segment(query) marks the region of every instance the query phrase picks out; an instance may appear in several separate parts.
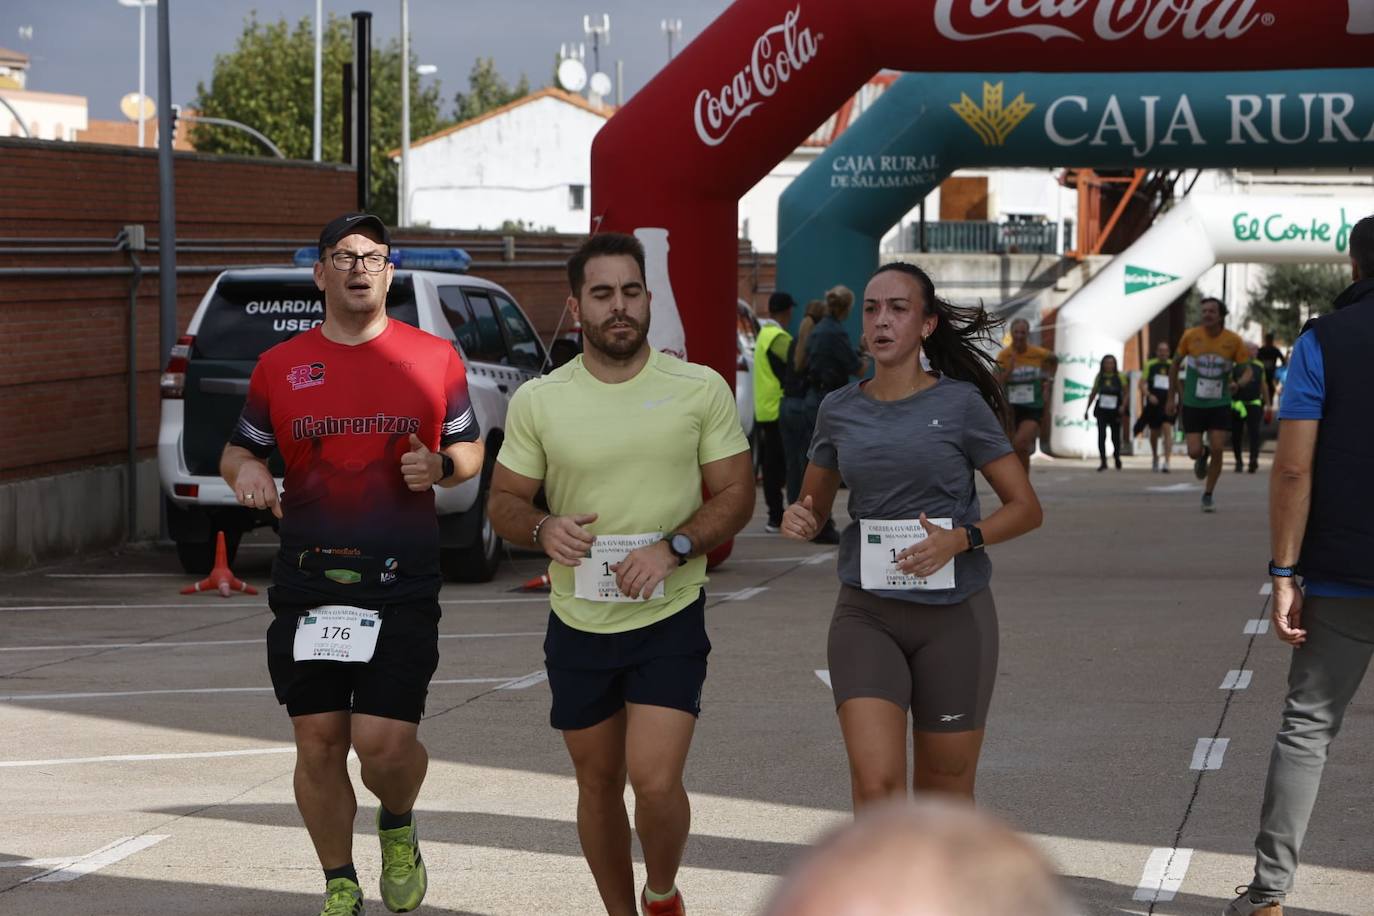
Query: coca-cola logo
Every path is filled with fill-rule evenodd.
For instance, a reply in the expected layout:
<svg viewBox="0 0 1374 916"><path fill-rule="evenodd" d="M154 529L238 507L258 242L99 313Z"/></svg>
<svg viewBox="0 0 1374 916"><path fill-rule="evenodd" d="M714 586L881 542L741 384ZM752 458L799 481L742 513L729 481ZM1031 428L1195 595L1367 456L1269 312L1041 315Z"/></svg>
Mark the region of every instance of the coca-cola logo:
<svg viewBox="0 0 1374 916"><path fill-rule="evenodd" d="M785 15L783 22L770 28L756 39L749 63L715 93L704 88L695 99L694 120L698 137L708 146L720 146L737 125L756 110L816 56L822 34L812 34L809 28L797 28L802 10L800 5Z"/></svg>
<svg viewBox="0 0 1374 916"><path fill-rule="evenodd" d="M943 37L956 41L970 41L1022 34L1046 40L1061 38L1083 41L1086 35L1094 34L1103 41L1116 41L1138 34L1149 40L1161 39L1177 31L1185 39L1237 39L1259 24L1271 25L1277 20L1272 13L1256 13L1256 0L1073 0L936 0L934 15L936 28ZM1036 20L989 31L986 20L998 11L1015 20ZM1093 6L1090 25L1085 12ZM1077 17L1084 20L1081 24L1067 22Z"/></svg>

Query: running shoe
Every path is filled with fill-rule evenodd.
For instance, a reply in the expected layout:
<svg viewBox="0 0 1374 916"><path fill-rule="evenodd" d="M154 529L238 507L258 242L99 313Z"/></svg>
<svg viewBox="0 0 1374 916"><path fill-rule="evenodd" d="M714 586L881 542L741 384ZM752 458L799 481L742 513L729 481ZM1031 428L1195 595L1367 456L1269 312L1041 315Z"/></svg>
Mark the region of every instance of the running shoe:
<svg viewBox="0 0 1374 916"><path fill-rule="evenodd" d="M643 916L685 916L685 906L682 895L679 890L670 898L666 900L653 902L649 901L646 894L641 895L641 907Z"/></svg>
<svg viewBox="0 0 1374 916"><path fill-rule="evenodd" d="M327 882L325 905L319 916L361 916L364 912L362 891L356 882L347 878L336 878Z"/></svg>
<svg viewBox="0 0 1374 916"><path fill-rule="evenodd" d="M380 808L378 814L378 834L380 842L382 859L382 874L380 880L380 894L387 909L394 913L408 912L417 908L424 898L427 888L427 872L419 850L417 829L412 817L412 823L404 827L385 830L380 828Z"/></svg>
<svg viewBox="0 0 1374 916"><path fill-rule="evenodd" d="M764 527L764 531L768 533L780 533L780 522L776 522L768 521Z"/></svg>
<svg viewBox="0 0 1374 916"><path fill-rule="evenodd" d="M1105 462L1101 463L1097 470L1099 473L1103 472L1107 470L1107 464Z"/></svg>
<svg viewBox="0 0 1374 916"><path fill-rule="evenodd" d="M1236 889L1238 894L1237 898L1227 905L1221 916L1282 916L1283 910L1281 902L1271 899L1258 902L1253 901L1250 896L1250 890L1248 886L1241 886Z"/></svg>
<svg viewBox="0 0 1374 916"><path fill-rule="evenodd" d="M1213 494L1209 493L1203 493L1201 503L1201 508L1204 513L1214 513L1216 510Z"/></svg>
<svg viewBox="0 0 1374 916"><path fill-rule="evenodd" d="M1249 465L1248 469L1248 473L1252 474L1257 473L1258 469L1258 461L1252 461Z"/></svg>
<svg viewBox="0 0 1374 916"><path fill-rule="evenodd" d="M1170 467L1166 464L1161 467L1161 472L1165 474L1170 473Z"/></svg>
<svg viewBox="0 0 1374 916"><path fill-rule="evenodd" d="M1114 455L1115 469L1118 470L1122 470L1123 466L1122 460L1119 455Z"/></svg>
<svg viewBox="0 0 1374 916"><path fill-rule="evenodd" d="M1210 447L1204 447L1202 455L1194 461L1194 473L1198 480L1206 479L1208 466L1210 459Z"/></svg>
<svg viewBox="0 0 1374 916"><path fill-rule="evenodd" d="M1240 461L1236 461L1234 469L1235 473L1244 473L1244 464Z"/></svg>
<svg viewBox="0 0 1374 916"><path fill-rule="evenodd" d="M823 529L812 539L812 543L827 545L836 545L840 543L840 534L832 519L828 520Z"/></svg>
<svg viewBox="0 0 1374 916"><path fill-rule="evenodd" d="M1152 472L1156 472L1156 473L1160 471L1160 461L1158 456L1152 457Z"/></svg>

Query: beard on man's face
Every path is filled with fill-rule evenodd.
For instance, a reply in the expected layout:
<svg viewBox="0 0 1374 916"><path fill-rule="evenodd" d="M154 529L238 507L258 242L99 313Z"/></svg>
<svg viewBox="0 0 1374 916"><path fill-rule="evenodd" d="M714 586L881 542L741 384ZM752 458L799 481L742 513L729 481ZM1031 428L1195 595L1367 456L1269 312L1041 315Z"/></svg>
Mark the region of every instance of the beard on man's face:
<svg viewBox="0 0 1374 916"><path fill-rule="evenodd" d="M627 359L635 355L646 344L649 319L647 315L642 322L628 315L618 314L609 317L599 325L586 325L583 330L587 344L609 357L616 359ZM616 324L627 325L627 331L619 330L612 332L611 327Z"/></svg>

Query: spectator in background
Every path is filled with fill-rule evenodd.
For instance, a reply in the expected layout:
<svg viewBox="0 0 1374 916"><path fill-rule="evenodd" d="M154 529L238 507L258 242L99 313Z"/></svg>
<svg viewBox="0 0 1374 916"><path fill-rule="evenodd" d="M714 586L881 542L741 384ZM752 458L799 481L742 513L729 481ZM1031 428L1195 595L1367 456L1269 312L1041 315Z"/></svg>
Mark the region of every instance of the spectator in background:
<svg viewBox="0 0 1374 916"><path fill-rule="evenodd" d="M851 378L865 374L865 364L849 336L844 324L850 313L854 300L854 293L842 284L827 290L825 301L827 313L816 325L808 337L806 361L809 382L821 397L848 384Z"/></svg>
<svg viewBox="0 0 1374 916"><path fill-rule="evenodd" d="M788 374L784 381L780 420L786 461L786 497L789 505L798 499L807 462L807 455L814 429L821 396L810 383L806 370L808 363L806 349L808 341L815 326L826 314L824 303L813 299L807 306L789 360ZM839 533L832 523L817 534L816 543L838 544Z"/></svg>
<svg viewBox="0 0 1374 916"><path fill-rule="evenodd" d="M818 299L813 299L807 303L802 321L799 327L794 349L793 368L799 373L805 373L808 362L807 343L814 328L825 316L827 311L825 303Z"/></svg>
<svg viewBox="0 0 1374 916"><path fill-rule="evenodd" d="M763 916L1033 916L1070 916L1072 911L1046 858L1032 845L1003 824L969 806L925 798L913 804L901 802L873 809L823 838L784 881Z"/></svg>
<svg viewBox="0 0 1374 916"><path fill-rule="evenodd" d="M1273 332L1267 332L1264 336L1264 345L1258 349L1256 356L1259 362L1263 365L1265 372L1265 381L1268 391L1267 403L1272 404L1276 395L1277 379L1277 368L1280 364L1287 365L1288 360L1283 351L1276 346Z"/></svg>
<svg viewBox="0 0 1374 916"><path fill-rule="evenodd" d="M1116 356L1108 354L1102 358L1099 372L1094 380L1084 415L1086 420L1096 400L1096 408L1093 412L1097 422L1098 432L1098 448L1100 459L1099 473L1107 469L1106 438L1109 431L1112 440L1115 468L1121 470L1120 444L1122 404L1126 390L1126 380L1118 370Z"/></svg>
<svg viewBox="0 0 1374 916"><path fill-rule="evenodd" d="M783 379L787 376L792 340L787 330L795 304L791 296L784 292L775 292L770 297L768 307L771 321L760 328L755 344L754 374L755 430L760 453L763 477L762 484L768 515L765 530L771 534L779 531L785 506L783 499L786 476L786 455L780 423L780 411L783 394Z"/></svg>
<svg viewBox="0 0 1374 916"><path fill-rule="evenodd" d="M1267 371L1258 357L1259 347L1249 342L1250 360L1233 368L1232 375L1238 386L1232 394L1233 421L1231 442L1235 460L1235 470L1238 474L1245 469L1242 457L1244 436L1249 433L1249 473L1257 473L1261 441L1261 425L1271 400ZM1246 366L1251 370L1249 381L1241 386L1240 379Z"/></svg>

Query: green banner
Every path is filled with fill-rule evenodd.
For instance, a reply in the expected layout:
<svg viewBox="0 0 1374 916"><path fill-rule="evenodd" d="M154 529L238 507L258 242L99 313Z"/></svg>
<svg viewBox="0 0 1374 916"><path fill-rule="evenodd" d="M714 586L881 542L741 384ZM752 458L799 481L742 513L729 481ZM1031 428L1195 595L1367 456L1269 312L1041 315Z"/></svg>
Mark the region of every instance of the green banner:
<svg viewBox="0 0 1374 916"><path fill-rule="evenodd" d="M1128 264L1125 268L1125 294L1130 295L1178 281L1179 277Z"/></svg>

